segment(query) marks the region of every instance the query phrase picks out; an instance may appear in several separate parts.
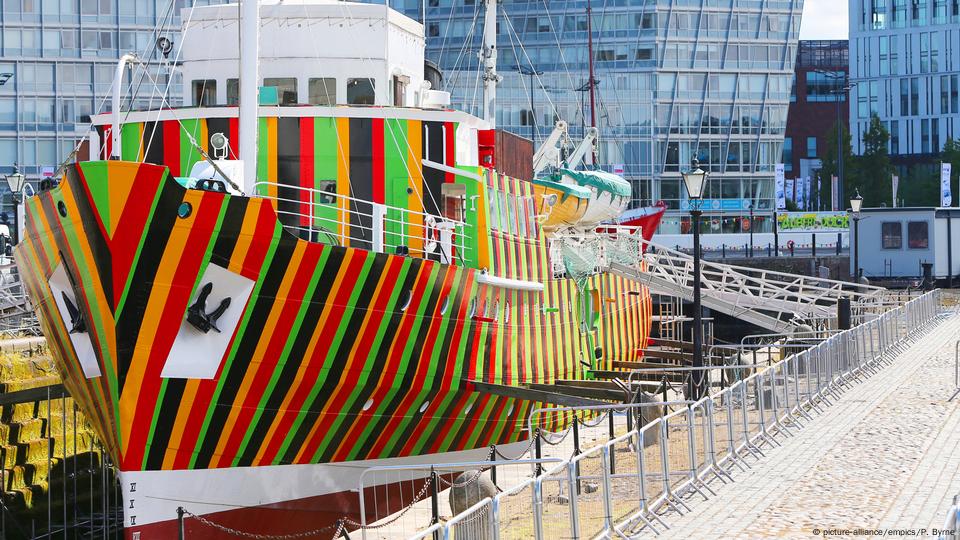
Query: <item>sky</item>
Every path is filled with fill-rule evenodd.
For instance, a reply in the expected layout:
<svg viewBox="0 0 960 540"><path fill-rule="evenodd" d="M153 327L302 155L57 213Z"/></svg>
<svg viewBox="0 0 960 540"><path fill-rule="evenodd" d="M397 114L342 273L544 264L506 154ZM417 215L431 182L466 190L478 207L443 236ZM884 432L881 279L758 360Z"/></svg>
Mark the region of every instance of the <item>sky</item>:
<svg viewBox="0 0 960 540"><path fill-rule="evenodd" d="M846 0L805 0L801 22L800 39L804 40L817 39L848 39L848 4Z"/></svg>

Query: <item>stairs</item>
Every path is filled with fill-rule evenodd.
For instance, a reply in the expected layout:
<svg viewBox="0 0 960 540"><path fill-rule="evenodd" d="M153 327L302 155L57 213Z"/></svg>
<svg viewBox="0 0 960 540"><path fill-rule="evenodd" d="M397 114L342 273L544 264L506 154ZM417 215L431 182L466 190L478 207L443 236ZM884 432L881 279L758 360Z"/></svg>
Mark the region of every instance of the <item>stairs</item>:
<svg viewBox="0 0 960 540"><path fill-rule="evenodd" d="M701 259L702 306L741 319L776 333L788 332L801 326L835 318L837 301L842 297L851 297L854 308L862 312L880 312L891 302L884 288L724 264ZM635 264L610 262L609 271L648 286L652 292L692 300L693 259L690 255L649 242L645 252Z"/></svg>

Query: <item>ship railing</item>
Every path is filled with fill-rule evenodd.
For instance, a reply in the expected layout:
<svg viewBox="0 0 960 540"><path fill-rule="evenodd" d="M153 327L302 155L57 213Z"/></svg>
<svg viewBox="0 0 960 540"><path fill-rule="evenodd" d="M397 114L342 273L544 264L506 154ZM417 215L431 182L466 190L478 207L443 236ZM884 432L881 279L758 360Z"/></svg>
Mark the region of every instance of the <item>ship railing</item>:
<svg viewBox="0 0 960 540"><path fill-rule="evenodd" d="M711 388L701 399L685 402L683 407L664 414L581 452L532 478L533 511L504 527L500 521L492 521L490 538L513 536L512 531L530 531L529 537L539 540L557 538L631 537L645 531L658 535L668 531L670 517L688 512L694 500L710 501L719 486L733 481L733 474L748 473L770 448L782 446L781 440L795 435L800 429L818 429L810 421L850 388L885 367L942 317L941 291L935 290L906 302L852 328L821 336L806 347L722 389ZM448 520L444 527L434 527L435 538L451 538L455 526L477 515L488 501L479 501L474 507ZM541 408L530 414L530 430L534 430L534 415L554 415L569 411L570 407ZM543 492L544 482L553 482L565 496L551 497ZM645 406L644 404L606 406L612 410Z"/></svg>
<svg viewBox="0 0 960 540"><path fill-rule="evenodd" d="M256 182L254 192L263 194L275 190L277 196L260 195L275 201L276 211L283 226L301 238L316 242L355 247L379 253L388 253L434 260L446 264L463 264L471 248L468 241L469 224L464 221L334 193L320 189L269 182Z"/></svg>

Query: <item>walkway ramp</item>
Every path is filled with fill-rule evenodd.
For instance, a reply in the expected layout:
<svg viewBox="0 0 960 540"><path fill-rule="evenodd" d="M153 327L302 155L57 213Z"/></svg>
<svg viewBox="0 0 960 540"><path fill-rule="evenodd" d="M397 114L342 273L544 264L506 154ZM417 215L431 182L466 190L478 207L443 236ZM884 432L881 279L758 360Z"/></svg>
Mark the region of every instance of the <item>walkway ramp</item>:
<svg viewBox="0 0 960 540"><path fill-rule="evenodd" d="M701 260L702 305L711 309L740 319L774 332L785 332L796 328L800 325L835 317L837 301L844 296L850 298L854 308L866 313L880 313L890 302L885 288L746 267ZM692 300L693 270L693 256L653 243L648 243L646 250L636 264L626 264L610 261L609 270L626 278L642 283L656 293Z"/></svg>

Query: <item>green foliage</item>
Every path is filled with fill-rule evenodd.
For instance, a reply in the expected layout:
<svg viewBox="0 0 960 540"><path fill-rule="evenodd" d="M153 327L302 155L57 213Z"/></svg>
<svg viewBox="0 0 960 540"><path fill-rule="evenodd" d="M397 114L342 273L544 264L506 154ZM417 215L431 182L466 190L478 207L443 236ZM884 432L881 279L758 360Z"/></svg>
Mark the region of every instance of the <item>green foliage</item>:
<svg viewBox="0 0 960 540"><path fill-rule="evenodd" d="M863 136L864 148L863 154L855 159L856 174L847 176L844 181L849 193L853 193L852 189L858 189L864 200L864 207L877 207L884 203L892 206L891 178L893 170L887 148L890 136L877 115L872 115L869 127Z"/></svg>
<svg viewBox="0 0 960 540"><path fill-rule="evenodd" d="M957 204L957 197L960 197L960 140L951 138L946 141L941 152L941 161L945 163L951 163L952 167L951 172L951 190L955 199L954 204Z"/></svg>

